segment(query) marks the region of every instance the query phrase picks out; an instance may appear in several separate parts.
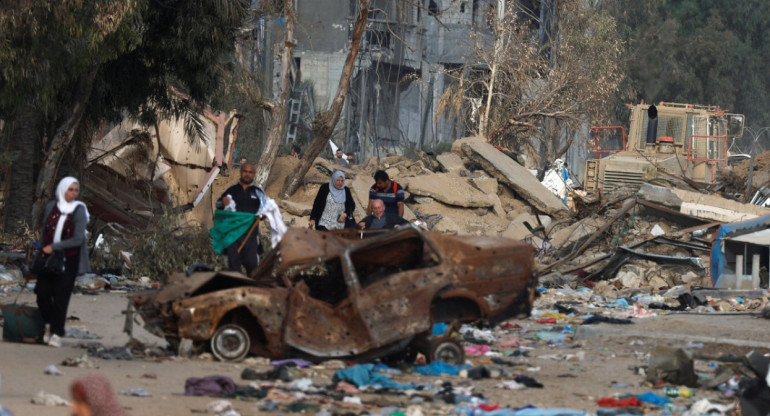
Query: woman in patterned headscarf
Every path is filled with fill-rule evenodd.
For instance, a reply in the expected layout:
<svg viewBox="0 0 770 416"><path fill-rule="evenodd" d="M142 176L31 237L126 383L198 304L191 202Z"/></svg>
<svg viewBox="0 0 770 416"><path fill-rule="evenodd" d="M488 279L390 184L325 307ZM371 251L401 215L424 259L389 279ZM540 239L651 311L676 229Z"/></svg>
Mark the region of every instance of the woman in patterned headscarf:
<svg viewBox="0 0 770 416"><path fill-rule="evenodd" d="M86 226L90 217L85 204L77 199L80 190L78 180L73 177L65 177L59 183L56 190L56 199L49 202L45 207L43 219L43 231L41 241L43 254L50 255L57 251L62 251L65 257L63 273L38 275L35 289L38 307L47 329L43 341L54 347L61 347L61 339L65 334L65 323L68 306L77 275L90 272L90 263L86 241Z"/></svg>
<svg viewBox="0 0 770 416"><path fill-rule="evenodd" d="M119 403L113 391L107 378L99 374L87 374L76 379L71 385L72 402L70 408L72 416L126 416L127 414L123 408Z"/></svg>
<svg viewBox="0 0 770 416"><path fill-rule="evenodd" d="M337 171L332 175L329 183L321 185L315 199L312 210L310 215L309 228L319 230L336 230L344 228L346 219L353 218L353 213L355 209L355 204L349 188L345 186L345 177L342 171Z"/></svg>

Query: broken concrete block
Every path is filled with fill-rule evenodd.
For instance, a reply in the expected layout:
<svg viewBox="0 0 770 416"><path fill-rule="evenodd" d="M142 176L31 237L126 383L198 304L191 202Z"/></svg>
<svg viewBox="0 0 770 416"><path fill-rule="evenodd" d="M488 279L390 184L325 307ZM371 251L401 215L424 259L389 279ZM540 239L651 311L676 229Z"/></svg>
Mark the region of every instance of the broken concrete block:
<svg viewBox="0 0 770 416"><path fill-rule="evenodd" d="M506 155L487 143L475 142L462 143L462 150L473 161L480 164L485 171L514 190L520 196L540 211L552 215L567 214L567 206L546 188L525 168Z"/></svg>
<svg viewBox="0 0 770 416"><path fill-rule="evenodd" d="M600 221L594 218L586 218L569 226L558 230L554 232L549 232L551 244L555 247L560 247L567 243L573 243L581 240L581 239L594 233L598 230L601 225Z"/></svg>
<svg viewBox="0 0 770 416"><path fill-rule="evenodd" d="M351 169L347 168L337 165L331 161L319 157L314 160L314 167L326 175L331 176L334 172L338 171L342 171L345 175L346 179L350 180L357 176L357 172Z"/></svg>
<svg viewBox="0 0 770 416"><path fill-rule="evenodd" d="M621 283L623 288L638 288L642 286L642 278L636 273L632 271L628 270L629 271L622 271L618 272L616 279Z"/></svg>
<svg viewBox="0 0 770 416"><path fill-rule="evenodd" d="M463 172L467 174L467 170L464 165L460 156L456 153L446 152L435 157L444 172L459 174Z"/></svg>
<svg viewBox="0 0 770 416"><path fill-rule="evenodd" d="M705 194L677 189L673 189L670 191L682 200L680 211L685 214L708 220L730 222L738 222L747 220L761 216L770 214L770 209L751 204L745 204L738 202L729 200L718 196Z"/></svg>
<svg viewBox="0 0 770 416"><path fill-rule="evenodd" d="M497 179L493 178L488 178L480 177L470 179L472 185L479 189L487 195L492 203L492 207L495 214L502 218L507 217L501 201L497 193L499 185Z"/></svg>
<svg viewBox="0 0 770 416"><path fill-rule="evenodd" d="M436 231L444 233L456 235L460 232L460 226L451 219L447 217L443 217L435 226Z"/></svg>
<svg viewBox="0 0 770 416"><path fill-rule="evenodd" d="M661 224L655 224L650 231L650 234L655 237L664 236L667 232L663 227Z"/></svg>
<svg viewBox="0 0 770 416"><path fill-rule="evenodd" d="M596 283L592 291L594 295L603 297L611 299L617 297L617 291L616 287L609 282L605 280Z"/></svg>
<svg viewBox="0 0 770 416"><path fill-rule="evenodd" d="M301 217L308 216L311 214L312 206L307 205L294 202L287 200L277 200L278 204L281 209L293 215Z"/></svg>
<svg viewBox="0 0 770 416"><path fill-rule="evenodd" d="M397 168L399 167L391 167L393 168L389 168L385 169L385 172L388 174L389 178L393 179L400 176L401 171ZM399 182L398 179L397 182Z"/></svg>
<svg viewBox="0 0 770 416"><path fill-rule="evenodd" d="M524 224L524 222L530 223L530 226L534 228L538 226L537 220L535 216L529 213L522 213L515 218L509 225L507 229L502 234L503 237L519 240L528 239L534 247L539 248L542 246L542 239L533 235Z"/></svg>
<svg viewBox="0 0 770 416"><path fill-rule="evenodd" d="M648 284L653 290L655 292L660 289L665 287L669 287L672 286L669 282L662 277L658 276L654 276L649 279L649 283Z"/></svg>
<svg viewBox="0 0 770 416"><path fill-rule="evenodd" d="M492 207L492 202L488 196L473 187L464 179L456 175L448 173L437 173L439 174L426 175L410 178L409 191L415 195L431 197L440 202L450 205L469 208L488 207Z"/></svg>
<svg viewBox="0 0 770 416"><path fill-rule="evenodd" d="M674 194L671 189L647 183L642 183L638 193L638 197L644 200L665 206L678 209L681 205L682 201L679 197Z"/></svg>
<svg viewBox="0 0 770 416"><path fill-rule="evenodd" d="M356 203L356 207L355 218L358 220L366 216L365 211L368 206L369 190L374 183L372 178L362 176L358 176L356 179L347 181L347 185L350 189Z"/></svg>
<svg viewBox="0 0 770 416"><path fill-rule="evenodd" d="M727 208L700 203L687 202L683 202L680 208L682 213L704 219L725 222L740 222L749 220L770 213L770 210L763 214L758 214L755 209L750 209L743 211L741 207ZM754 205L744 204L740 204L750 207L761 208ZM724 200L728 202L734 202L732 201Z"/></svg>
<svg viewBox="0 0 770 416"><path fill-rule="evenodd" d="M682 283L687 284L693 283L701 278L702 277L692 271L688 271L688 272L681 276Z"/></svg>
<svg viewBox="0 0 770 416"><path fill-rule="evenodd" d="M497 195L498 189L498 183L497 179L493 178L471 178L470 183L475 187L480 190L484 193L488 195Z"/></svg>

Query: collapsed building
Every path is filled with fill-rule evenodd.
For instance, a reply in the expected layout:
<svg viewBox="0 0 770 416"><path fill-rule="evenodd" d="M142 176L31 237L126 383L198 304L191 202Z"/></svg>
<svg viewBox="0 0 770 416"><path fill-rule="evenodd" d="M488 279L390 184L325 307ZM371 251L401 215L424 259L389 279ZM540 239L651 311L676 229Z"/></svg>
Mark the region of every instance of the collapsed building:
<svg viewBox="0 0 770 416"><path fill-rule="evenodd" d="M228 113L216 112L206 109L199 115L202 125L199 136L188 135L183 119L163 119L149 129L129 120L111 126L103 137L93 143L88 155L88 165L85 176L82 181L85 189L84 196L92 212L102 221L140 227L147 225L153 217L162 213L164 209L172 209L184 213L184 219L188 222L211 227L213 214L213 202L210 190L211 184L221 174L227 175L232 162L236 142L240 116L234 110Z"/></svg>

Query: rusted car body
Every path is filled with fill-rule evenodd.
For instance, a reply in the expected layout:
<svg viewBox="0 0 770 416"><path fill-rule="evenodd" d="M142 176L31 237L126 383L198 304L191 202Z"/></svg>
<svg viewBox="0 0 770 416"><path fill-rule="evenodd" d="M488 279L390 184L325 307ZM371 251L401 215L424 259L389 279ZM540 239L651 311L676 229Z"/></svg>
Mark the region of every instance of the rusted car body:
<svg viewBox="0 0 770 416"><path fill-rule="evenodd" d="M415 226L407 226L372 238L354 239L349 235L295 228L290 229L278 246L266 256L250 277L231 272L199 272L189 275L177 273L157 292L136 295L131 298L148 330L173 342L185 338L209 343L214 355L223 360L240 360L249 353L273 358L295 356L314 358L342 357L367 359L399 351L417 338L429 333L434 322L466 322L482 320L493 323L515 316L529 314L535 293L533 247L522 242L498 237L451 236L423 230Z"/></svg>

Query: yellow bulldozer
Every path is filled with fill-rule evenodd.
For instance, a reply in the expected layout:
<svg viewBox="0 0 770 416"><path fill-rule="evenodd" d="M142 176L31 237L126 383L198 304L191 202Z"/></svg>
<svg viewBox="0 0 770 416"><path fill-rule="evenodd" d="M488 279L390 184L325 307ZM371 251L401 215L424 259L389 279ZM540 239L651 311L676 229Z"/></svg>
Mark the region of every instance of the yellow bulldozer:
<svg viewBox="0 0 770 416"><path fill-rule="evenodd" d="M656 105L643 103L629 106L631 110L630 124L627 132L623 126L592 127L594 142L593 158L586 161L584 187L585 191L609 190L621 187L638 187L640 183L656 177L682 177L705 184L713 183L721 172L727 167L729 146L732 140L743 136L744 116L739 114L731 114L715 106L710 106L661 102Z"/></svg>

